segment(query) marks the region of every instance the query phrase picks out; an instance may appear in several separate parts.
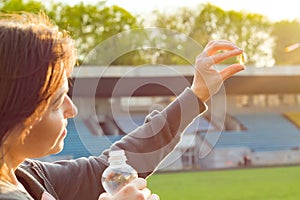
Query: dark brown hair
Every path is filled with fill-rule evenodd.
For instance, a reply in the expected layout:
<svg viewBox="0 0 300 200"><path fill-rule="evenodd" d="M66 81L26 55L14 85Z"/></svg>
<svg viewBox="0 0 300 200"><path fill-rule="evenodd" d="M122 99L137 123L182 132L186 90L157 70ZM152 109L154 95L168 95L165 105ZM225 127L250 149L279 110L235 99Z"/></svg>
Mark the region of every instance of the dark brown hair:
<svg viewBox="0 0 300 200"><path fill-rule="evenodd" d="M76 52L73 41L66 32L59 30L49 19L44 13L37 14L27 13L26 12L15 14L0 14L0 141L0 146L8 135L9 131L13 129L17 126L21 126L21 132L24 137L38 119L40 119L49 105L50 100L53 95L62 84L65 72L69 76L76 61Z"/></svg>

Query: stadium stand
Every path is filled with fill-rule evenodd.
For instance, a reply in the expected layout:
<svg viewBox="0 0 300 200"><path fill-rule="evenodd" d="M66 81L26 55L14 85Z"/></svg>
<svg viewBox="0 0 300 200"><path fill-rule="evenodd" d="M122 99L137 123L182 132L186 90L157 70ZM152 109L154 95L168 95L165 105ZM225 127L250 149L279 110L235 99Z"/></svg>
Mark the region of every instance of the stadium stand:
<svg viewBox="0 0 300 200"><path fill-rule="evenodd" d="M292 130L296 128L295 126L280 113L260 113L250 114L244 113L246 114L235 114L234 117L244 125L246 129L256 130L263 129L273 129L271 130L281 129Z"/></svg>
<svg viewBox="0 0 300 200"><path fill-rule="evenodd" d="M268 68L250 68L226 81L224 85L226 89L227 111L224 127L218 127L216 122L210 121L209 116L200 116L184 131L186 135L166 160L166 169L182 169L188 164L196 165L200 163L200 168L216 168L237 167L244 164L247 159L253 165L300 164L300 130L297 126L298 120L294 121L294 116L284 114L290 111L299 112L300 106L300 89L299 85L300 67ZM180 77L172 76L160 70L156 65L155 74L151 67L143 73L143 68L138 69L138 73L122 79L124 89L114 93L115 101L111 101L114 88L123 74L133 69L122 67L108 68L109 74L102 76L100 82L97 71L101 68L93 67L81 67L82 73L76 76L76 92L73 97L78 104L79 112L86 115L70 120L68 126L68 134L65 140L65 146L62 152L57 154L57 158L62 157L78 158L84 156L97 155L105 149L144 122L144 118L148 114L149 110L145 108L144 112L138 111L130 113L130 117L124 115L122 108L118 104L121 98L130 96L141 97L148 97L159 96L166 97L175 96L183 90L192 79L191 70L187 71L184 67L173 68L185 76L187 81L183 84ZM207 157L199 158L201 147L204 143L210 153ZM98 99L98 105L87 105L87 99L92 97ZM96 107L98 120L90 120L89 115ZM117 126L118 131L110 131L112 126L104 125L108 122ZM247 97L238 103L236 99L242 96ZM112 113L108 110L113 107L118 113ZM97 87L90 87L93 83L98 83ZM177 159L176 164L172 165L173 158ZM286 99L293 99L287 105ZM137 89L132 93L131 86Z"/></svg>
<svg viewBox="0 0 300 200"><path fill-rule="evenodd" d="M65 145L63 150L59 153L48 159L55 159L55 157L59 158L66 157L72 158L87 157L93 155L98 155L104 150L110 147L112 143L121 139L122 135L116 136L96 136L92 134L85 124L83 120L75 118L76 119L69 119L67 128L68 132L67 136L65 139Z"/></svg>
<svg viewBox="0 0 300 200"><path fill-rule="evenodd" d="M234 115L247 129L243 131L223 131L221 135L217 133L213 133L202 135L206 140L212 144L214 144L216 140L216 137L219 137L218 141L215 146L216 148L241 147L247 147L254 151L269 151L291 149L300 146L300 133L298 128L283 116L279 114L268 114L260 113L262 114L251 115L247 114L241 115Z"/></svg>

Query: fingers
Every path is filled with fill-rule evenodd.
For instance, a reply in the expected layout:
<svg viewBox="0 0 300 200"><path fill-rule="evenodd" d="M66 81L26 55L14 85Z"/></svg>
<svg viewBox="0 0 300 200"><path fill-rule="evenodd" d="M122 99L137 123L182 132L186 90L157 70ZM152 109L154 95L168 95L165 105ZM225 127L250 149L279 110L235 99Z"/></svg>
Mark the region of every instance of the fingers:
<svg viewBox="0 0 300 200"><path fill-rule="evenodd" d="M98 200L111 200L111 196L107 193L103 193L99 196Z"/></svg>
<svg viewBox="0 0 300 200"><path fill-rule="evenodd" d="M212 66L225 60L239 55L244 52L232 42L223 40L218 41L212 41L207 44L203 52L198 55L196 59L196 67L193 82L191 86L192 91L203 101L205 102L220 89L223 82L225 80L244 69L244 66L240 64L233 64L227 67L220 72ZM217 52L221 50L223 52Z"/></svg>
<svg viewBox="0 0 300 200"><path fill-rule="evenodd" d="M151 193L150 189L146 188L145 188L142 190L141 191L145 199L147 199L151 194Z"/></svg>
<svg viewBox="0 0 300 200"><path fill-rule="evenodd" d="M237 49L226 51L222 53L220 53L210 56L213 62L213 63L217 64L227 59L232 57L237 56L243 53L243 50L242 50L238 48Z"/></svg>
<svg viewBox="0 0 300 200"><path fill-rule="evenodd" d="M226 41L215 41L208 43L208 45L202 53L197 56L196 61L197 63L202 64L203 64L203 67L209 68L214 65L219 63L227 59L232 57L237 56L243 53L243 50L238 47L234 44L230 42ZM223 52L218 52L218 51L222 51Z"/></svg>
<svg viewBox="0 0 300 200"><path fill-rule="evenodd" d="M133 180L129 183L133 185L138 189L141 190L145 188L146 188L147 184L146 180L142 178L137 178Z"/></svg>
<svg viewBox="0 0 300 200"><path fill-rule="evenodd" d="M98 200L112 200L112 197L107 194L108 193L104 193L102 194L101 194ZM152 194L146 199L149 200L160 200L159 196L156 194Z"/></svg>
<svg viewBox="0 0 300 200"><path fill-rule="evenodd" d="M145 199L143 200L158 200L160 199L158 195L154 194L151 194L151 191L146 187L147 185L147 183L145 179L141 178L136 178L138 179L135 179L125 186L118 192L112 196L106 193L103 193L100 195L98 200L139 200Z"/></svg>
<svg viewBox="0 0 300 200"><path fill-rule="evenodd" d="M160 200L159 196L155 194L153 194L146 200Z"/></svg>
<svg viewBox="0 0 300 200"><path fill-rule="evenodd" d="M233 43L229 41L223 40L219 40L217 41L210 41L206 46L204 50L208 55L209 56L213 55L214 54L218 51L223 50L230 50L239 49L239 47L238 47Z"/></svg>
<svg viewBox="0 0 300 200"><path fill-rule="evenodd" d="M224 81L235 74L245 69L246 68L242 65L238 64L234 64L232 65L231 65L222 70L220 73L223 80Z"/></svg>
<svg viewBox="0 0 300 200"><path fill-rule="evenodd" d="M151 192L147 187L146 188L147 184L146 180L141 178L136 178L138 179L134 179L130 184L134 185L138 190L141 190L141 192L143 195L145 199L148 199L146 198L151 197Z"/></svg>

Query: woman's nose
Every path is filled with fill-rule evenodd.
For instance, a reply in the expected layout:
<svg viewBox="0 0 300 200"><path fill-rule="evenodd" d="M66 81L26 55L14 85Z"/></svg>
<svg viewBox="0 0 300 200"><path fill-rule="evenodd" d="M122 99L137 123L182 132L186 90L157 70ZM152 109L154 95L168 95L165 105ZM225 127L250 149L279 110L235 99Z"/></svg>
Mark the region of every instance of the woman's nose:
<svg viewBox="0 0 300 200"><path fill-rule="evenodd" d="M66 98L65 101L65 105L66 105L64 113L65 118L72 118L76 116L78 112L78 110L74 103L73 102L70 98L69 96L64 97Z"/></svg>

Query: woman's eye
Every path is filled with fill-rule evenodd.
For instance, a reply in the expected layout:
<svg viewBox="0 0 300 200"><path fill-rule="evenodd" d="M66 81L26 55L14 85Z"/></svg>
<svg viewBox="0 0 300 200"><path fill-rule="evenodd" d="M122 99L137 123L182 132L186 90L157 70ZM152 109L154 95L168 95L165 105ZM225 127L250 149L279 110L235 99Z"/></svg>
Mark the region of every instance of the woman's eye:
<svg viewBox="0 0 300 200"><path fill-rule="evenodd" d="M58 109L61 107L61 103L60 105L54 107L54 111L60 110Z"/></svg>
<svg viewBox="0 0 300 200"><path fill-rule="evenodd" d="M54 110L58 110L63 104L64 100L64 98L62 99L55 105L54 106Z"/></svg>

